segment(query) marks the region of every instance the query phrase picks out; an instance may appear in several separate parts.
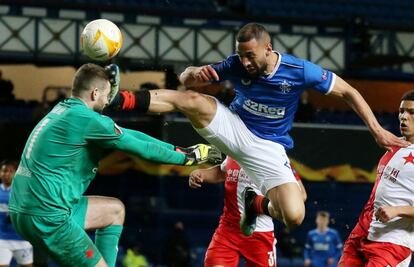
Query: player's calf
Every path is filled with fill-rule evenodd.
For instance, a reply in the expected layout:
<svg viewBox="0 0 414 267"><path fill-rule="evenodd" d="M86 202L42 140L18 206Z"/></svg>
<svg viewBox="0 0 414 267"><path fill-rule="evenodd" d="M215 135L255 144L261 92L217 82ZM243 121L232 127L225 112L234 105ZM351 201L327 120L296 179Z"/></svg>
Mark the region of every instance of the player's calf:
<svg viewBox="0 0 414 267"><path fill-rule="evenodd" d="M134 92L122 90L115 96L109 107L110 108L115 110L130 111L136 111L140 113L152 112L156 113L160 113L176 111L180 111L184 113L194 112L200 109L203 99L201 94L191 91L186 91L182 92L173 90L163 89L151 90L153 91L143 90L139 90Z"/></svg>
<svg viewBox="0 0 414 267"><path fill-rule="evenodd" d="M136 111L140 113L150 112L157 113L166 113L176 111L181 112L189 118L194 127L199 128L204 128L211 122L216 112L216 101L211 97L192 91L186 91L182 92L174 90L162 89L148 91L140 90L135 92L121 91L116 95L114 99L108 107L115 110Z"/></svg>
<svg viewBox="0 0 414 267"><path fill-rule="evenodd" d="M297 183L286 183L270 189L267 193L267 197L269 198L272 207L276 207L280 216L277 219L281 220L290 230L300 225L303 221L305 213L305 208L301 192Z"/></svg>

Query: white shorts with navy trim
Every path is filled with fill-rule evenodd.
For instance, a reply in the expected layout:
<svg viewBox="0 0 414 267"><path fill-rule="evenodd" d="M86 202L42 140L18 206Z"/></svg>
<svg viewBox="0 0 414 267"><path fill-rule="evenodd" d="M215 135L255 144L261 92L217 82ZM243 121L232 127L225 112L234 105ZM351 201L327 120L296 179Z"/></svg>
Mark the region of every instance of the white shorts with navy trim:
<svg viewBox="0 0 414 267"><path fill-rule="evenodd" d="M216 99L217 105L217 110L213 119L207 127L200 129L195 129L199 134L209 142L217 147L225 154L230 156L237 161L265 196L267 191L277 186L287 183L297 183L290 166L290 163L283 146L273 141L263 139L253 134L246 126L237 113L233 112L218 101Z"/></svg>

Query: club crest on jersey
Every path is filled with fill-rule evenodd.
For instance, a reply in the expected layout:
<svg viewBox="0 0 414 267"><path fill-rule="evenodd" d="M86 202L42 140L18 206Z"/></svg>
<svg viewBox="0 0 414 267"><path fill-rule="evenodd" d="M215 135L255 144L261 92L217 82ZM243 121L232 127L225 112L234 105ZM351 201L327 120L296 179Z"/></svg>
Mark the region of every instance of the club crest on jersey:
<svg viewBox="0 0 414 267"><path fill-rule="evenodd" d="M281 92L285 94L289 93L291 90L291 86L293 85L292 83L285 80L282 81L284 82L279 83Z"/></svg>
<svg viewBox="0 0 414 267"><path fill-rule="evenodd" d="M249 79L241 79L241 84L245 86L250 86L252 81Z"/></svg>
<svg viewBox="0 0 414 267"><path fill-rule="evenodd" d="M408 155L405 157L402 158L405 160L404 165L408 163L414 164L414 157L410 151L409 155Z"/></svg>
<svg viewBox="0 0 414 267"><path fill-rule="evenodd" d="M85 257L88 259L94 258L94 253L93 249L89 248L88 249L85 253Z"/></svg>

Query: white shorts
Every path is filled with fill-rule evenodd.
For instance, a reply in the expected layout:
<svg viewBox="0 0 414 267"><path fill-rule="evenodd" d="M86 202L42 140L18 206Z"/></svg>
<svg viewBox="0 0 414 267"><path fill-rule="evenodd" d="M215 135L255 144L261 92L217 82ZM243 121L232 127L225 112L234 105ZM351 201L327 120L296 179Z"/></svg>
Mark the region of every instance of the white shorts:
<svg viewBox="0 0 414 267"><path fill-rule="evenodd" d="M253 134L246 126L237 114L216 100L217 104L217 110L213 119L207 127L200 129L195 129L199 134L209 142L219 148L224 154L229 155L236 160L265 196L268 190L285 183L297 183L290 166L290 163L283 146L273 141L263 139Z"/></svg>
<svg viewBox="0 0 414 267"><path fill-rule="evenodd" d="M0 240L0 265L9 265L13 256L16 261L19 265L25 265L33 263L33 249L30 243L26 241L16 240Z"/></svg>

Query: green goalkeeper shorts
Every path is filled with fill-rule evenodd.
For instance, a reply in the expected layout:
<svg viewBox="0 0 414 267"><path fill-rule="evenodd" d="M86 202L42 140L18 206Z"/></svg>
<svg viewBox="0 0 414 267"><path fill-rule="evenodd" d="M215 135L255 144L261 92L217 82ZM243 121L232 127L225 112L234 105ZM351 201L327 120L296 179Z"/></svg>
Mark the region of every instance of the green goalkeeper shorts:
<svg viewBox="0 0 414 267"><path fill-rule="evenodd" d="M67 216L36 216L11 212L10 215L13 225L18 234L31 243L35 247L44 251L60 266L68 266L91 267L95 266L102 257L100 253L85 231L84 226L88 202L87 197L82 197L78 203L73 207L72 214Z"/></svg>

